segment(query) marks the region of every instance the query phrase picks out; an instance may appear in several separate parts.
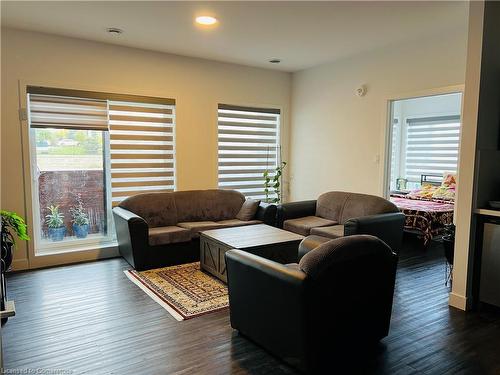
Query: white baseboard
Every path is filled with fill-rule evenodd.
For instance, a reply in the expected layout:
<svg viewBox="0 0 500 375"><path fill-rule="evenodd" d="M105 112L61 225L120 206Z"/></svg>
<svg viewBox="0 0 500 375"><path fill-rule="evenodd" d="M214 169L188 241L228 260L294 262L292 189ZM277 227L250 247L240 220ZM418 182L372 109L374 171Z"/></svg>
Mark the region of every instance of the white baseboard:
<svg viewBox="0 0 500 375"><path fill-rule="evenodd" d="M467 311L469 307L469 301L467 297L451 292L449 296L449 305L458 309L465 311Z"/></svg>
<svg viewBox="0 0 500 375"><path fill-rule="evenodd" d="M18 271L25 270L29 269L29 264L28 259L14 259L12 262L12 263L11 267L13 271Z"/></svg>

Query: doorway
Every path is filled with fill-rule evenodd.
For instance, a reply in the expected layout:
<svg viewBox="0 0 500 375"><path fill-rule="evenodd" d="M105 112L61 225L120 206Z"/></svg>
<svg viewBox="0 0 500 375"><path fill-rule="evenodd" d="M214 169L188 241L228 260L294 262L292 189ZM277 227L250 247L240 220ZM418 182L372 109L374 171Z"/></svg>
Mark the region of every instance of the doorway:
<svg viewBox="0 0 500 375"><path fill-rule="evenodd" d="M386 183L388 197L406 215L405 231L416 235L420 242L424 247L429 247L433 240L440 239L443 234L453 230L453 218L458 166L461 125L461 112L462 92L443 94L392 100L390 104L389 131L390 136L387 148Z"/></svg>

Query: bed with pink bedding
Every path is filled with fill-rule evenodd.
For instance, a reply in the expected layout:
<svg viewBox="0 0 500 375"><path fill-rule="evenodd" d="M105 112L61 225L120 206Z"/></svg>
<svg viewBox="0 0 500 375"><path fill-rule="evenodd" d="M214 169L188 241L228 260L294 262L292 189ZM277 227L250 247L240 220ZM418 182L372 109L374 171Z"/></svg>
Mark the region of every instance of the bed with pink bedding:
<svg viewBox="0 0 500 375"><path fill-rule="evenodd" d="M405 230L419 233L423 237L424 246L428 245L433 237L440 234L443 230L445 225L453 222L454 203L452 202L433 199L419 198L395 194L390 197L391 201L399 208L401 212L405 214Z"/></svg>

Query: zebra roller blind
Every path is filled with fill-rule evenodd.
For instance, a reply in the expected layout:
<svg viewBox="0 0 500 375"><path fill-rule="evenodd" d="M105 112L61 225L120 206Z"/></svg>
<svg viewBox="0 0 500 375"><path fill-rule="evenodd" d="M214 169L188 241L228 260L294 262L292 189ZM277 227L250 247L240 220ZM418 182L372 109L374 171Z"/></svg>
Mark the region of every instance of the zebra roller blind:
<svg viewBox="0 0 500 375"><path fill-rule="evenodd" d="M419 182L422 174L438 174L442 176L444 172L457 172L460 134L460 116L447 116L407 119L407 148L405 162L406 176L409 181Z"/></svg>
<svg viewBox="0 0 500 375"><path fill-rule="evenodd" d="M279 145L280 111L275 109L267 109L242 107L227 105L219 105L218 110L218 186L222 189L231 189L238 190L246 196L259 199L265 198L263 174L265 170L274 171L279 161ZM272 193L269 198L275 197ZM271 178L274 173L270 173Z"/></svg>
<svg viewBox="0 0 500 375"><path fill-rule="evenodd" d="M109 101L109 117L112 201L114 206L126 198L139 193L150 192L175 191L175 105L155 104L136 102Z"/></svg>
<svg viewBox="0 0 500 375"><path fill-rule="evenodd" d="M30 127L35 128L53 128L64 129L87 130L99 130L108 131L107 114L107 104L105 100L97 100L74 97L64 97L52 95L34 94L29 94L29 119Z"/></svg>

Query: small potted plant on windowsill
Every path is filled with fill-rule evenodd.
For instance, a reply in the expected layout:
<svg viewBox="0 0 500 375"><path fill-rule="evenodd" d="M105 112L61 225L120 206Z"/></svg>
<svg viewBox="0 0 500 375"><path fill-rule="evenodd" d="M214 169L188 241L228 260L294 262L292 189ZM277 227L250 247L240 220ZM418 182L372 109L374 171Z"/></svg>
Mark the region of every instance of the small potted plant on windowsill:
<svg viewBox="0 0 500 375"><path fill-rule="evenodd" d="M66 229L64 225L64 216L59 210L59 206L54 206L52 205L48 207L50 214L46 215L46 223L48 227L49 237L52 241L62 241L66 233Z"/></svg>
<svg viewBox="0 0 500 375"><path fill-rule="evenodd" d="M79 193L76 198L77 204L69 209L72 216L72 223L73 232L77 238L86 238L88 234L89 228L89 221L88 214L84 211L83 202Z"/></svg>

